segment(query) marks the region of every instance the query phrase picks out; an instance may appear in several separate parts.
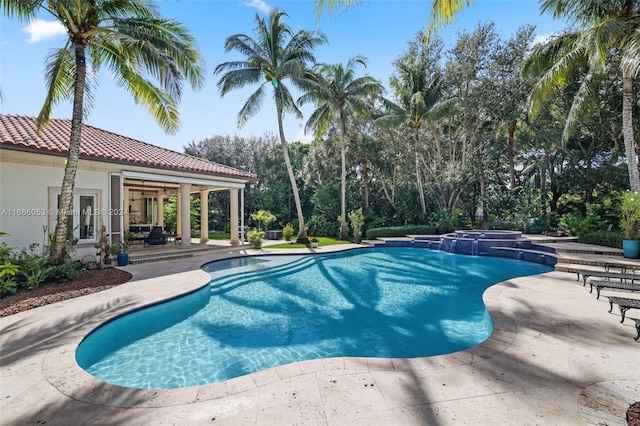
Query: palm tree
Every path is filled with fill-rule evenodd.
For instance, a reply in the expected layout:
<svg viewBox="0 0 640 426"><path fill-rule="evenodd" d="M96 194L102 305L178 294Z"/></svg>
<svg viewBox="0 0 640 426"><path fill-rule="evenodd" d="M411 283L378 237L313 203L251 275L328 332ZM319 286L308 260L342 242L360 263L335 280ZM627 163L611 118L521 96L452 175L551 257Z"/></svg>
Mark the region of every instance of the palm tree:
<svg viewBox="0 0 640 426"><path fill-rule="evenodd" d="M289 155L283 127L283 117L285 112L293 113L296 118L302 118L302 114L296 105L284 81L289 80L296 86L301 86L307 75L307 64L316 62L312 52L314 47L326 42L326 37L303 30L293 34L291 28L283 22L283 17L288 16L284 11L275 11L269 14L268 22L256 15L256 40L245 34L236 34L226 38L225 47L226 52L237 50L245 56L246 60L221 63L215 69L215 74L224 73L217 83L222 96L235 89L258 83L259 87L248 99L238 114L238 126L242 127L250 117L254 116L259 110L268 88L272 86L276 107L279 133L283 154L295 201L299 223L298 240L304 239L306 234L304 220L299 193Z"/></svg>
<svg viewBox="0 0 640 426"><path fill-rule="evenodd" d="M442 78L438 75L430 76L427 62L411 56L396 63L398 74L391 79L391 85L398 100L397 104L388 100L384 100L388 111L385 115L377 119L376 123L386 126L406 126L411 129L414 148L416 181L422 209L423 222L427 215L420 163L420 134L423 127L427 125L433 137L437 140L438 134L434 124L435 121L450 114L457 99L453 98L442 100Z"/></svg>
<svg viewBox="0 0 640 426"><path fill-rule="evenodd" d="M62 100L72 99L73 103L70 140L59 202L59 212L51 254L54 260L60 261L64 254L64 244L68 234L69 216L73 208L73 193L80 149L83 118L92 100L90 75L96 75L101 66L106 65L114 72L117 84L130 91L136 102L145 106L164 130L169 133L176 133L179 123L177 104L180 98L183 80L187 80L195 89L200 87L204 77L203 64L191 35L180 23L162 18L156 6L147 0L88 0L80 1L58 0L0 0L5 16L30 21L45 12L50 14L64 26L69 37L62 48L52 50L46 60L46 81L48 89L44 104L37 118L39 131L44 129L49 122L53 107ZM149 77L158 81L156 86Z"/></svg>
<svg viewBox="0 0 640 426"><path fill-rule="evenodd" d="M356 68L358 64L366 67L366 59L358 55L350 59L345 66L341 64L328 65L324 64L316 65L307 85L307 91L299 100L300 104L310 101L315 103L317 107L308 120L306 126L306 130L315 130L317 139L324 135L331 123L338 123L340 135L341 161L341 217L340 238L347 239L346 212L346 158L347 122L349 117L356 114L368 114L367 98L382 93L382 86L377 80L369 76L355 78Z"/></svg>
<svg viewBox="0 0 640 426"><path fill-rule="evenodd" d="M567 140L577 123L585 100L597 90L594 77L598 74L608 72L619 63L619 70L622 80L622 129L629 174L630 187L633 192L640 192L640 177L634 139L632 112L633 102L633 82L640 72L640 3L636 0L546 0L541 5L542 12L551 12L554 17L565 17L579 25L580 29L554 38L546 44L537 46L523 68L523 74L538 78L529 97L530 113L534 116L538 113L545 100L558 88L581 77L581 82L568 115L562 139ZM612 60L612 55L619 55L619 61Z"/></svg>

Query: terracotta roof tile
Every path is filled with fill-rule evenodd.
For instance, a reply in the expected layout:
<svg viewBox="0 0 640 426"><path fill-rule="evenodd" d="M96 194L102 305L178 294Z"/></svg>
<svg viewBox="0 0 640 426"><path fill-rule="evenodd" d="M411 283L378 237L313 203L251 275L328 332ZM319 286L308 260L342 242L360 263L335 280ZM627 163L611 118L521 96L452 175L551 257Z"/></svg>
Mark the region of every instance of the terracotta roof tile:
<svg viewBox="0 0 640 426"><path fill-rule="evenodd" d="M144 142L87 125L83 125L80 156L85 159L104 160L146 167L167 169L204 174L210 176L221 176L252 181L257 181L256 175L251 173L206 160L163 148ZM49 125L38 135L35 117L0 114L0 146L12 145L23 149L56 153L67 153L71 127L71 121L66 119L52 119Z"/></svg>

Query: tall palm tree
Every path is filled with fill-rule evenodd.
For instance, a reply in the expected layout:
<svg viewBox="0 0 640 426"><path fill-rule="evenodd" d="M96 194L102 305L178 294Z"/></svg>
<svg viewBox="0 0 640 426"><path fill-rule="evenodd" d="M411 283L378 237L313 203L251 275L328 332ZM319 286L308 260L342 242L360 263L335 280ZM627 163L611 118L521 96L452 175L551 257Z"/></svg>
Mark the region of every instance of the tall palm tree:
<svg viewBox="0 0 640 426"><path fill-rule="evenodd" d="M185 78L195 89L200 87L204 77L203 64L192 36L180 23L162 18L157 7L149 0L86 0L82 1L60 0L0 0L0 4L5 16L29 21L47 12L65 27L68 37L63 47L51 51L46 60L46 75L47 93L44 104L37 118L39 131L44 129L49 122L53 107L61 101L71 99L73 103L70 141L58 208L60 212L55 229L55 240L51 248L51 256L58 261L62 259L69 225L69 216L73 208L73 192L79 157L83 118L92 102L90 75L96 75L101 66L108 66L116 77L116 83L130 92L136 101L146 107L163 129L169 133L175 133L179 126L179 116L177 106ZM149 78L157 80L155 85Z"/></svg>
<svg viewBox="0 0 640 426"><path fill-rule="evenodd" d="M367 99L382 93L382 86L377 80L370 76L356 77L356 65L366 66L366 59L360 56L355 56L348 61L346 65L338 64L320 64L315 67L309 79L306 92L299 100L300 104L311 101L318 107L307 120L306 130L314 130L318 139L324 135L330 125L334 122L338 124L340 136L341 168L341 219L340 235L342 239L347 239L346 212L346 158L347 122L350 116L368 113Z"/></svg>
<svg viewBox="0 0 640 426"><path fill-rule="evenodd" d="M622 80L622 129L629 174L630 187L633 192L640 192L640 176L634 138L632 110L633 104L633 82L640 72L640 3L636 0L544 0L541 5L542 12L551 12L554 17L565 17L577 24L580 28L557 37L545 44L537 46L523 68L525 75L538 78L529 97L530 113L535 116L539 111L544 102L556 89L581 78L581 82L568 115L564 131L563 140L567 139L575 128L585 100L597 90L594 76L601 73L608 72L620 62L618 71ZM619 55L619 61L612 60L612 55Z"/></svg>
<svg viewBox="0 0 640 426"><path fill-rule="evenodd" d="M316 46L326 42L324 35L302 30L294 34L290 27L283 22L283 18L289 15L282 11L275 11L270 13L267 21L256 14L256 40L245 34L236 34L227 38L225 44L226 53L235 49L245 56L246 60L221 63L215 69L215 74L223 74L217 84L222 96L235 89L258 83L259 87L248 99L238 114L238 126L242 127L248 119L255 115L259 110L268 88L272 87L276 106L278 127L283 154L295 201L299 223L298 240L302 239L306 236L304 218L298 189L290 159L283 127L283 118L286 111L301 119L303 115L296 105L287 86L283 83L288 79L296 86L301 86L307 75L307 65L315 63L315 58L312 51Z"/></svg>
<svg viewBox="0 0 640 426"><path fill-rule="evenodd" d="M422 220L426 220L427 213L420 164L420 149L421 143L420 134L423 127L428 126L434 138L438 140L438 134L433 122L450 114L457 99L442 99L442 79L437 75L430 77L427 62L410 57L403 61L397 62L398 73L391 80L391 85L397 99L398 104L388 100L384 100L388 111L384 116L377 119L376 123L386 126L406 126L411 130L414 148L416 181L422 209Z"/></svg>

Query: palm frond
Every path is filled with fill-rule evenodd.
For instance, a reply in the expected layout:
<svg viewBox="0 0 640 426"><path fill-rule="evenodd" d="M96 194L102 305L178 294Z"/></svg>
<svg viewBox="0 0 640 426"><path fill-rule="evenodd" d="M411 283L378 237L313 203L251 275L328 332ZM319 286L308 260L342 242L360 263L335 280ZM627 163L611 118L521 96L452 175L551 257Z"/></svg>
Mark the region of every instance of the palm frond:
<svg viewBox="0 0 640 426"><path fill-rule="evenodd" d="M37 17L39 9L43 7L44 0L0 0L0 8L2 8L4 16L11 18L15 17L24 22L28 22Z"/></svg>
<svg viewBox="0 0 640 426"><path fill-rule="evenodd" d="M315 0L314 5L314 14L316 18L316 22L319 23L320 19L325 8L330 12L335 12L336 10L340 10L344 7L348 7L360 2L362 0Z"/></svg>
<svg viewBox="0 0 640 426"><path fill-rule="evenodd" d="M579 122L579 116L583 108L585 101L593 94L596 89L593 84L593 73L588 73L583 80L574 98L568 115L565 124L562 137L563 142L568 141L572 133L576 128Z"/></svg>
<svg viewBox="0 0 640 426"><path fill-rule="evenodd" d="M222 75L217 84L221 94L221 96L225 96L229 91L260 82L263 76L263 71L259 68L255 68L243 67L241 68L233 69Z"/></svg>
<svg viewBox="0 0 640 426"><path fill-rule="evenodd" d="M631 76L634 78L640 77L640 29L635 29L625 41L621 48L622 52L622 57L621 66L623 71L623 75Z"/></svg>
<svg viewBox="0 0 640 426"><path fill-rule="evenodd" d="M563 87L575 75L585 68L588 58L584 45L578 44L573 50L568 52L558 59L537 81L533 86L528 98L529 114L533 117L537 116L542 105L558 87Z"/></svg>
<svg viewBox="0 0 640 426"><path fill-rule="evenodd" d="M169 134L175 134L179 129L179 113L176 100L165 91L155 85L145 78L134 68L130 67L128 63L124 62L118 62L119 67L115 76L115 80L116 84L130 92L136 102L145 107L162 129Z"/></svg>
<svg viewBox="0 0 640 426"><path fill-rule="evenodd" d="M440 28L452 23L459 13L464 9L465 5L469 5L473 3L474 0L433 0L432 8L427 25L424 38L427 43L430 41L432 34L437 32Z"/></svg>
<svg viewBox="0 0 640 426"><path fill-rule="evenodd" d="M43 106L37 118L38 128L39 132L49 123L53 107L63 100L71 99L74 91L75 63L74 55L71 50L70 42L67 42L64 48L56 49L52 49L47 56L45 63L45 80L47 88L47 92Z"/></svg>
<svg viewBox="0 0 640 426"><path fill-rule="evenodd" d="M262 103L265 95L265 87L267 83L264 83L258 87L258 88L247 100L241 109L238 114L238 127L241 128L245 125L249 118L253 117L260 109Z"/></svg>

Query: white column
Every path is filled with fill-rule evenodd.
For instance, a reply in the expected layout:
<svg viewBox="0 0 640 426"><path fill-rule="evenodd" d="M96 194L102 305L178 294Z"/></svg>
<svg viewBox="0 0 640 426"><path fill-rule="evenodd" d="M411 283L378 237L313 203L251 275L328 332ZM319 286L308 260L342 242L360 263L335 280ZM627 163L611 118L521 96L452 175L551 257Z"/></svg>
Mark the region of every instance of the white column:
<svg viewBox="0 0 640 426"><path fill-rule="evenodd" d="M123 220L123 224L124 228L123 231L123 235L128 232L130 225L129 204L130 206L130 193L128 187L123 187L123 202L122 206L124 215Z"/></svg>
<svg viewBox="0 0 640 426"><path fill-rule="evenodd" d="M241 239L243 243L245 239L245 219L244 215L245 209L245 192L244 187L243 187L240 192L241 196L240 219L240 226L242 231L240 233L240 239Z"/></svg>
<svg viewBox="0 0 640 426"><path fill-rule="evenodd" d="M180 205L181 209L180 213L181 231L181 247L186 248L190 247L191 243L190 213L190 184L180 184Z"/></svg>
<svg viewBox="0 0 640 426"><path fill-rule="evenodd" d="M201 203L200 201L201 219L201 235L200 240L201 244L205 244L208 240L208 200L209 190L201 190L200 193L200 197Z"/></svg>
<svg viewBox="0 0 640 426"><path fill-rule="evenodd" d="M238 230L238 189L230 189L230 233L231 245L239 245Z"/></svg>
<svg viewBox="0 0 640 426"><path fill-rule="evenodd" d="M181 229L182 231L181 222L181 195L179 191L178 191L177 195L176 206L176 233L178 236L182 236Z"/></svg>
<svg viewBox="0 0 640 426"><path fill-rule="evenodd" d="M157 193L156 200L157 198L157 225L163 228L164 230L164 193L162 190L158 190Z"/></svg>

